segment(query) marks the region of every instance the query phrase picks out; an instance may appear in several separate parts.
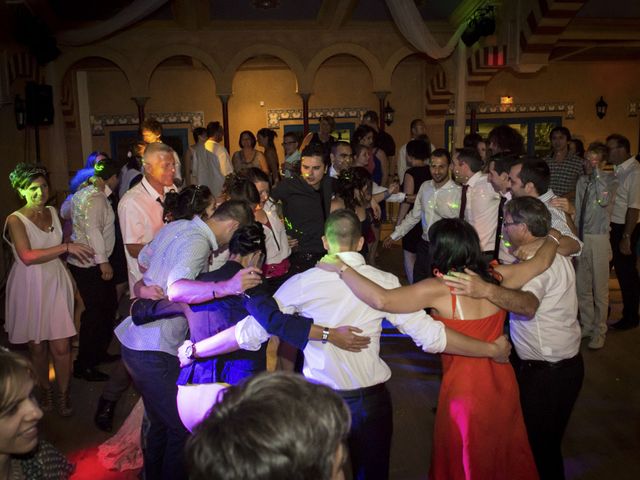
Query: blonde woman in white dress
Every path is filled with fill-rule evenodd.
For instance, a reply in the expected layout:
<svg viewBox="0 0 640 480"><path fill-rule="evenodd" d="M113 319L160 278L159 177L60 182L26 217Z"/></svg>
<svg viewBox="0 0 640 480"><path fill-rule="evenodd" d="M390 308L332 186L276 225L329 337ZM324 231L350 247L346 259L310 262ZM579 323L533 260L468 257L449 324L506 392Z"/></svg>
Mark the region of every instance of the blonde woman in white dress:
<svg viewBox="0 0 640 480"><path fill-rule="evenodd" d="M14 256L14 263L8 277L6 292L5 326L10 342L14 344L27 343L35 369L39 386L43 389L42 406L44 411L53 409L53 390L49 382L48 367L49 353L52 357L58 388L57 413L68 417L72 412L69 395L69 384L71 372L70 338L77 333L73 321L73 290L71 277L59 257L67 253L88 260L94 255L92 249L84 244L62 243L62 228L55 208L46 205L49 195L49 188L46 168L32 164L19 163L10 174L11 184L25 203L23 207L7 216L2 236L11 246Z"/></svg>

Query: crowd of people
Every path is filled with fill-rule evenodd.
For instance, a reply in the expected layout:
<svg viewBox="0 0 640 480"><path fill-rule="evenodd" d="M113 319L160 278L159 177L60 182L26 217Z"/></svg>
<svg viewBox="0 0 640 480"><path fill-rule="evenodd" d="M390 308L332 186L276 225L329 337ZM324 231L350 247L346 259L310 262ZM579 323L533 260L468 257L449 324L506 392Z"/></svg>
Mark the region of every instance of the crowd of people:
<svg viewBox="0 0 640 480"><path fill-rule="evenodd" d="M151 118L141 124L141 138L120 161L95 151L70 183L70 194L58 212L50 205L48 175L43 166L20 163L9 179L25 205L8 217L3 233L16 258L7 282L5 326L12 344L28 344L31 363L12 353L0 352L0 424L17 425L21 444L0 438L0 468L8 472L29 466L15 455L51 453L63 478L72 470L49 445L37 441L37 419L55 408L60 416L73 415L70 377L104 384L94 419L97 428L111 432L116 403L132 382L144 401L143 470L145 479L220 478L388 479L393 422L392 400L385 385L392 373L380 355L382 321L388 320L425 352L442 354L443 374L436 416L430 479L505 478L563 479L562 439L585 376L579 341L588 336L588 349L604 348L609 311L608 282L611 259L623 294L623 317L610 326L621 330L638 327L640 166L626 138L616 133L585 148L562 126L550 131L551 153L544 159L527 157L523 136L508 125L497 126L486 138L470 133L460 149L435 148L421 119L411 121L409 141L396 150L395 140L379 126L378 115L370 110L347 142L334 137L335 119L321 116L318 131L301 138L293 131L281 136L285 159L278 160L274 130L243 131L232 156L221 143L225 129L218 121L193 130L193 143L181 158L162 139L162 124ZM401 238L407 285L376 267L376 259ZM129 291L130 315L116 321L118 306ZM381 240L381 223L393 219L395 226L389 236ZM78 353L72 363L72 340L79 324ZM57 389L49 383L49 354L53 360ZM109 376L99 368L104 362L117 362ZM121 356L108 353L115 333ZM1 435L18 435L2 427ZM33 388L40 406L30 399Z"/></svg>

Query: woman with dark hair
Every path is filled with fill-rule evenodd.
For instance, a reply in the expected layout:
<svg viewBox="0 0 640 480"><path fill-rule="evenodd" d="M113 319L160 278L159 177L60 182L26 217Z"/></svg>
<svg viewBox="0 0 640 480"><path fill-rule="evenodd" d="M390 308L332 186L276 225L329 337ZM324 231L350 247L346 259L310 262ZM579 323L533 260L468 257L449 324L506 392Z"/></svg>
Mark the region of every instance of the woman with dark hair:
<svg viewBox="0 0 640 480"><path fill-rule="evenodd" d="M62 416L72 415L69 393L69 384L71 372L70 338L77 333L73 321L73 287L70 275L59 257L65 254L73 255L84 261L90 261L95 253L87 245L76 243L62 243L62 226L54 208L46 205L49 197L49 187L46 168L31 164L19 163L10 174L11 185L26 204L8 216L5 224L3 237L12 247L14 262L7 280L5 314L5 328L9 335L9 342L16 344L28 343L39 385L43 390L42 406L45 411L53 409L53 390L49 382L49 352L52 356L58 387L58 413Z"/></svg>
<svg viewBox="0 0 640 480"><path fill-rule="evenodd" d="M0 347L0 479L53 480L64 480L69 478L75 467L50 444L38 439L38 424L43 415L42 411L32 394L37 377L32 366L28 360L20 355Z"/></svg>
<svg viewBox="0 0 640 480"><path fill-rule="evenodd" d="M374 147L377 133L374 129L366 125L360 125L355 131L353 135L353 143L361 145L367 148L369 152L367 168L372 177L373 181L379 186L386 187L388 179L388 160L386 154L380 148ZM373 241L369 245L368 263L374 266L377 250L377 246L380 235L380 222L386 220L386 205L383 200L380 204L380 220L372 223L372 230L374 237Z"/></svg>
<svg viewBox="0 0 640 480"><path fill-rule="evenodd" d="M274 185L281 179L279 161L275 146L274 139L278 135L274 131L268 128L262 128L257 133L257 141L260 146L264 148L264 155L266 158L266 162L270 171L269 176L271 180L271 184Z"/></svg>
<svg viewBox="0 0 640 480"><path fill-rule="evenodd" d="M246 130L240 133L239 142L240 150L235 152L232 157L232 164L235 173L239 173L245 169L254 167L259 168L264 172L269 174L269 168L263 153L255 149L257 141L255 135L250 131Z"/></svg>
<svg viewBox="0 0 640 480"><path fill-rule="evenodd" d="M576 138L573 138L568 142L569 152L581 158L584 158L585 154L585 149L584 144L581 140Z"/></svg>
<svg viewBox="0 0 640 480"><path fill-rule="evenodd" d="M431 479L466 479L471 471L476 478L538 478L521 411L518 388L513 369L509 363L497 363L487 358L474 358L442 353L443 375L436 417L430 475ZM454 296L442 277L453 272L472 272L491 282L499 282L483 259L478 236L471 225L461 219L441 219L428 230L433 251L432 264L436 277L423 280L412 285L388 290L367 279L339 260L338 256L326 257L317 267L330 271L341 272L341 277L358 298L374 308L393 313L407 313L431 307L433 317L445 324L447 328L484 341L492 341L501 336L506 312L487 300ZM501 285L515 289L521 288L527 281L547 269L555 256L558 240L540 238L540 249L534 258L515 265L500 266Z"/></svg>
<svg viewBox="0 0 640 480"><path fill-rule="evenodd" d="M352 167L341 172L338 178L335 189L335 196L331 202L331 212L345 208L354 212L360 221L361 225L362 235L365 239L364 245L360 253L366 258L368 251L368 244L375 240L371 229L372 221L372 216L368 208L371 202L372 194L372 180L370 175L366 168L360 167Z"/></svg>
<svg viewBox="0 0 640 480"><path fill-rule="evenodd" d="M270 198L270 185L268 176L258 168L250 168L245 173L247 179L253 183L259 193L260 201L259 205L255 212L256 221L263 225L265 234L266 256L262 271L270 289L275 291L286 277L290 266L288 257L291 253L291 249L284 225L278 213L276 205Z"/></svg>
<svg viewBox="0 0 640 480"><path fill-rule="evenodd" d="M215 209L215 200L209 188L205 185L190 185L179 192L169 192L165 194L165 199L163 203L163 216L165 223L183 219L190 220L195 216L199 216L202 220L206 220L211 217Z"/></svg>

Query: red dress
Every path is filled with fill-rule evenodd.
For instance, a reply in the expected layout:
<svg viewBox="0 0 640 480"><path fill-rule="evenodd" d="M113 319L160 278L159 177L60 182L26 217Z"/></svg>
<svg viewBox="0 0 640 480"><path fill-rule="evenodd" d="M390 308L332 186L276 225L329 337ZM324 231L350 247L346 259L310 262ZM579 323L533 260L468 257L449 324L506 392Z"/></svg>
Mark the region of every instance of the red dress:
<svg viewBox="0 0 640 480"><path fill-rule="evenodd" d="M435 424L432 457L429 478L437 480L475 479L479 480L520 479L539 479L529 444L520 406L518 385L511 365L497 363L487 358L474 358L442 353L443 375ZM474 320L452 320L432 315L451 329L471 337L491 342L501 336L506 313L502 310L486 318Z"/></svg>

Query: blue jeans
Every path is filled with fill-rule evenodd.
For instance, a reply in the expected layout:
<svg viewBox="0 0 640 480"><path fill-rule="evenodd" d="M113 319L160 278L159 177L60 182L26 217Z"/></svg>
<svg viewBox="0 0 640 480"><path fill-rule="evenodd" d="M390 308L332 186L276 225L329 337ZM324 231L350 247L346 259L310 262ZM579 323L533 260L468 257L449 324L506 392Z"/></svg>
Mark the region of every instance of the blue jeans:
<svg viewBox="0 0 640 480"><path fill-rule="evenodd" d="M145 480L179 480L188 478L184 458L184 447L189 434L179 418L176 401L177 391L176 381L180 370L177 358L164 352L150 351L135 351L122 346L122 358L136 387L142 396L149 425L146 440L146 446L143 452Z"/></svg>
<svg viewBox="0 0 640 480"><path fill-rule="evenodd" d="M336 391L349 407L351 414L351 427L348 440L348 445L354 480L385 480L389 478L389 466L393 421L391 396L383 383L375 386L362 389L358 391Z"/></svg>

